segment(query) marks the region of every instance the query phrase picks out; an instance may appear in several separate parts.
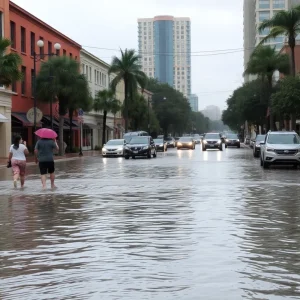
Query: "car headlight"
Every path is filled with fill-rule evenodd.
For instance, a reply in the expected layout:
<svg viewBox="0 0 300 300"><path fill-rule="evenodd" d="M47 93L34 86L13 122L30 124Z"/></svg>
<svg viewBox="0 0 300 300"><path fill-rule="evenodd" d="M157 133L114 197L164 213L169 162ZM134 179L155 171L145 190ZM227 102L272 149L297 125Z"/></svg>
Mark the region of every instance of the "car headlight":
<svg viewBox="0 0 300 300"><path fill-rule="evenodd" d="M180 142L178 142L177 145L180 146L183 144Z"/></svg>
<svg viewBox="0 0 300 300"><path fill-rule="evenodd" d="M203 140L203 143L206 144L208 142L205 140Z"/></svg>
<svg viewBox="0 0 300 300"><path fill-rule="evenodd" d="M218 144L222 142L223 141L219 140L217 142Z"/></svg>
<svg viewBox="0 0 300 300"><path fill-rule="evenodd" d="M229 140L227 139L224 141L229 142Z"/></svg>
<svg viewBox="0 0 300 300"><path fill-rule="evenodd" d="M270 152L274 152L274 149L272 148L267 148L266 151Z"/></svg>
<svg viewBox="0 0 300 300"><path fill-rule="evenodd" d="M158 146L162 147L165 145L161 144Z"/></svg>
<svg viewBox="0 0 300 300"><path fill-rule="evenodd" d="M238 140L237 138L237 142L240 142L239 138Z"/></svg>
<svg viewBox="0 0 300 300"><path fill-rule="evenodd" d="M123 150L123 147L120 147L116 150L119 151Z"/></svg>
<svg viewBox="0 0 300 300"><path fill-rule="evenodd" d="M125 148L126 150L130 150L130 149L127 145Z"/></svg>
<svg viewBox="0 0 300 300"><path fill-rule="evenodd" d="M190 142L189 145L192 145L194 143Z"/></svg>
<svg viewBox="0 0 300 300"><path fill-rule="evenodd" d="M102 151L106 151L108 150L104 147L103 146Z"/></svg>
<svg viewBox="0 0 300 300"><path fill-rule="evenodd" d="M150 147L148 146L144 146L143 149L148 149Z"/></svg>

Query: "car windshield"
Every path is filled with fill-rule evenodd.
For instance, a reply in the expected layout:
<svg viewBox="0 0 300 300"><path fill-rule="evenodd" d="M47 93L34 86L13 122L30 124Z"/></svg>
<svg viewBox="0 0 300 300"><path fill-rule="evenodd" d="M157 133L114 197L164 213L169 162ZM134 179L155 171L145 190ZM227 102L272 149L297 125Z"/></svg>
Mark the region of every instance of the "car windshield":
<svg viewBox="0 0 300 300"><path fill-rule="evenodd" d="M262 141L266 140L265 139L265 135L257 135L255 140L259 142Z"/></svg>
<svg viewBox="0 0 300 300"><path fill-rule="evenodd" d="M205 139L220 139L220 135L218 134L206 134L205 137Z"/></svg>
<svg viewBox="0 0 300 300"><path fill-rule="evenodd" d="M167 136L166 141L172 141L174 139L172 137L168 137Z"/></svg>
<svg viewBox="0 0 300 300"><path fill-rule="evenodd" d="M148 138L146 137L132 137L129 143L130 144L148 144Z"/></svg>
<svg viewBox="0 0 300 300"><path fill-rule="evenodd" d="M112 140L108 141L106 145L123 145L124 144L124 140L120 139L121 140Z"/></svg>
<svg viewBox="0 0 300 300"><path fill-rule="evenodd" d="M268 137L267 143L272 144L298 144L300 143L299 136L296 134L270 134Z"/></svg>
<svg viewBox="0 0 300 300"><path fill-rule="evenodd" d="M183 137L178 140L181 142L191 142L192 140L192 138L188 137Z"/></svg>
<svg viewBox="0 0 300 300"><path fill-rule="evenodd" d="M154 139L154 142L158 144L158 143L162 144L164 142L163 139Z"/></svg>
<svg viewBox="0 0 300 300"><path fill-rule="evenodd" d="M227 137L229 139L238 139L238 138L237 134L228 134Z"/></svg>

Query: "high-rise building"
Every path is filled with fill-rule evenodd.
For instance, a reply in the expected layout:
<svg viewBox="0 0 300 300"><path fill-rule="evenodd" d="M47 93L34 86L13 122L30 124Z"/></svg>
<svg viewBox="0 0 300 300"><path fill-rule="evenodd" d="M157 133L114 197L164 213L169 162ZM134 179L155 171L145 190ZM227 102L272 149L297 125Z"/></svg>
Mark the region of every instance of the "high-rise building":
<svg viewBox="0 0 300 300"><path fill-rule="evenodd" d="M214 105L209 105L211 106L207 106L202 112L205 117L207 117L213 121L221 120L221 111L219 107Z"/></svg>
<svg viewBox="0 0 300 300"><path fill-rule="evenodd" d="M188 98L191 93L191 23L189 18L179 18L171 16L157 16L153 18L146 18L138 19L138 30L139 54L141 57L141 62L144 72L150 77L156 78L161 82L167 83L182 93Z"/></svg>
<svg viewBox="0 0 300 300"><path fill-rule="evenodd" d="M191 94L189 98L189 101L192 111L197 112L198 112L199 108L198 110L198 96L195 94Z"/></svg>
<svg viewBox="0 0 300 300"><path fill-rule="evenodd" d="M273 17L278 11L283 10L287 10L296 5L300 5L300 0L244 0L244 65L244 69L246 69L247 64L254 49L267 34L269 34L269 28L260 33L258 30L260 23L265 20ZM285 41L285 36L279 36L274 39L267 41L265 45L273 45L278 51L282 48ZM251 80L251 76L247 75L246 74L245 79L246 82Z"/></svg>

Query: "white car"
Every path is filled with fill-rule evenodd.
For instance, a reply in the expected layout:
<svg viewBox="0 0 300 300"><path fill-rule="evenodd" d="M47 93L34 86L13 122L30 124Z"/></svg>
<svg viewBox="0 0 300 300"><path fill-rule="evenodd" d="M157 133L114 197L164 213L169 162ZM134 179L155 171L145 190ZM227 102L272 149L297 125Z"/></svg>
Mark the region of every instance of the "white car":
<svg viewBox="0 0 300 300"><path fill-rule="evenodd" d="M280 131L274 132L269 131L264 141L260 143L261 147L260 152L261 150L260 160L262 168L268 168L270 165L275 164L292 165L297 168L300 163L300 139L298 135L295 131L283 132Z"/></svg>
<svg viewBox="0 0 300 300"><path fill-rule="evenodd" d="M124 139L113 139L111 140L110 140L103 146L102 151L102 155L103 157L108 156L124 156L125 148L126 143Z"/></svg>

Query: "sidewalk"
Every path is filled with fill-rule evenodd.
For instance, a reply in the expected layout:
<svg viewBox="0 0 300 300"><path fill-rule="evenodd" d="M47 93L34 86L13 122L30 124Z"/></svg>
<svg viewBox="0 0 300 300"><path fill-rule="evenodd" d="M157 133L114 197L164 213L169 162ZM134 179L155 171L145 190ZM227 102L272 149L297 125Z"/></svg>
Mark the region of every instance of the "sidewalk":
<svg viewBox="0 0 300 300"><path fill-rule="evenodd" d="M79 159L83 157L88 157L99 156L101 155L101 151L83 151L83 155L82 157L77 153L68 153L63 156L54 156L54 160L57 161L62 160L66 160L78 158ZM34 157L33 155L29 155L27 158L27 163L28 165L36 163L35 162ZM7 165L7 158L0 158L0 168L6 167Z"/></svg>

